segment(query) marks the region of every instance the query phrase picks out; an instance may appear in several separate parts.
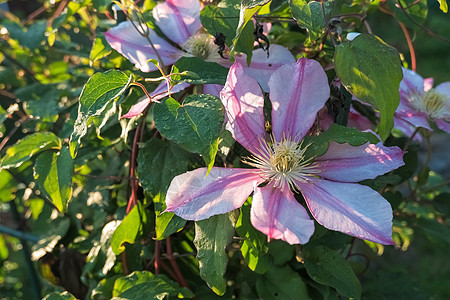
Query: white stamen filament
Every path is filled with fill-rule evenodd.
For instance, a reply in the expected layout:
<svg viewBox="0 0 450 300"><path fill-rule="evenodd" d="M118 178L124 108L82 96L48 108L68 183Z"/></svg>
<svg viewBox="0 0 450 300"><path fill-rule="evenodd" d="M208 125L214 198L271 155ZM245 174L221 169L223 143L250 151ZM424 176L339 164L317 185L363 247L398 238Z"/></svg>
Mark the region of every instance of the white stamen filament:
<svg viewBox="0 0 450 300"><path fill-rule="evenodd" d="M443 118L446 113L446 104L448 100L447 96L438 92L434 88L422 94L410 94L410 100L413 106L418 110L426 113L432 118Z"/></svg>
<svg viewBox="0 0 450 300"><path fill-rule="evenodd" d="M288 186L293 190L299 190L296 181L305 182L308 176L313 176L318 173L318 169L312 164L313 158L305 159L305 153L309 145L302 148L302 142L300 143L293 139L284 137L280 142L276 142L273 138L271 143L264 140L260 139L260 147L257 149L258 153L251 157L247 158L244 162L259 169L263 177L272 182L273 182L274 186L282 189Z"/></svg>

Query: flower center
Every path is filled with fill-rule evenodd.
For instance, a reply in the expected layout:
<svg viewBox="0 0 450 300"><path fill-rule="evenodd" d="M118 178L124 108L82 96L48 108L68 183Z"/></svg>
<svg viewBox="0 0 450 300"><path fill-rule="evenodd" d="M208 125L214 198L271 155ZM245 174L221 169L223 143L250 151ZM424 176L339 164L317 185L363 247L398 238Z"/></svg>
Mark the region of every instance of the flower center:
<svg viewBox="0 0 450 300"><path fill-rule="evenodd" d="M184 47L186 50L188 52L194 56L199 58L206 59L210 56L213 50L214 46L212 43L211 37L209 35L205 34L199 34L193 36L185 43Z"/></svg>
<svg viewBox="0 0 450 300"><path fill-rule="evenodd" d="M315 167L312 164L313 158L307 159L305 157L305 153L309 145L302 148L302 144L288 138L283 138L280 142L276 142L273 138L271 144L264 140L260 140L261 147L258 150L259 153L247 159L245 163L260 169L262 175L268 180L273 182L275 187L278 187L282 189L289 187L293 190L298 190L297 181L305 182L308 176L314 175L317 171Z"/></svg>
<svg viewBox="0 0 450 300"><path fill-rule="evenodd" d="M427 113L430 117L435 118L442 118L444 113L445 107L447 101L447 96L438 92L434 89L432 89L421 95L417 95L415 94L411 96L412 101L414 106L420 111Z"/></svg>

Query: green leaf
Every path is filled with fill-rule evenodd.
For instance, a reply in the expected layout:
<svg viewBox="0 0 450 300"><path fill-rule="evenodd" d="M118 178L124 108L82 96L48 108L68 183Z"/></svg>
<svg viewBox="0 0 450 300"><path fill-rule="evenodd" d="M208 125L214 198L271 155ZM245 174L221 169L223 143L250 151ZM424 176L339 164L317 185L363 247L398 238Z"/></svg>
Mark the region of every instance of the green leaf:
<svg viewBox="0 0 450 300"><path fill-rule="evenodd" d="M156 240L162 240L169 236L170 235L179 231L184 228L185 225L187 221L177 216L174 213L168 212L165 213L157 216L156 219Z"/></svg>
<svg viewBox="0 0 450 300"><path fill-rule="evenodd" d="M91 295L91 299L93 300L97 300L112 299L112 293L114 285L116 280L122 276L118 275L113 275L113 276L105 278L99 281L96 287L92 290Z"/></svg>
<svg viewBox="0 0 450 300"><path fill-rule="evenodd" d="M132 80L132 76L129 77L125 74L119 71L114 70L110 70L104 73L97 73L92 76L85 85L80 96L80 101L78 109L78 116L75 122L74 129L70 139L70 151L73 159L75 158L78 150L81 138L86 134L88 125L91 118L100 115L110 101L121 95L126 89Z"/></svg>
<svg viewBox="0 0 450 300"><path fill-rule="evenodd" d="M224 110L221 101L218 97L206 94L200 95L191 95L187 96L181 106L174 98L169 98L161 103L154 105L154 118L157 129L168 139L176 142L188 151L201 154L209 170L212 168L217 150L219 134L224 120Z"/></svg>
<svg viewBox="0 0 450 300"><path fill-rule="evenodd" d="M282 299L290 300L305 299L310 299L310 298L307 292L307 288L301 277L288 266L282 267L272 267L263 276L259 277L256 283L256 290L261 299L269 300Z"/></svg>
<svg viewBox="0 0 450 300"><path fill-rule="evenodd" d="M325 23L320 2L314 1L310 1L309 3L305 0L290 0L289 3L292 13L292 15L297 22L300 27L305 29L308 31L310 40L314 41L318 39L322 36L325 26ZM324 2L325 8L327 13L330 9L331 4L328 2Z"/></svg>
<svg viewBox="0 0 450 300"><path fill-rule="evenodd" d="M387 2L390 8L394 13L397 20L403 23L410 28L414 30L420 29L413 21L409 20L411 18L420 24L423 24L427 18L428 13L428 9L427 0L422 0L417 2L416 0L399 0L404 9L404 11L399 7L397 1L392 1ZM405 13L409 15L409 17L406 16Z"/></svg>
<svg viewBox="0 0 450 300"><path fill-rule="evenodd" d="M125 250L125 243L133 244L142 234L144 229L144 226L147 222L147 216L141 202L138 202L129 213L122 221L115 231L111 239L111 247L114 253L118 255Z"/></svg>
<svg viewBox="0 0 450 300"><path fill-rule="evenodd" d="M236 31L232 46L230 50L230 56L232 61L233 61L237 45L246 26L248 22L252 19L253 15L259 11L262 7L263 6L258 6L258 5L251 8L246 8L243 3L241 6L239 17L239 22ZM249 66L251 61L252 55L252 51L246 51L248 52L243 52L247 54L247 63ZM251 44L252 46L253 49L253 40Z"/></svg>
<svg viewBox="0 0 450 300"><path fill-rule="evenodd" d="M399 103L399 85L402 78L401 64L397 50L383 42L382 40L375 36L366 34L361 34L353 40L349 42L344 42L336 48L335 59L335 63L336 71L343 85L353 94L362 101L373 104L380 112L379 134L384 141L388 137L393 126L393 115Z"/></svg>
<svg viewBox="0 0 450 300"><path fill-rule="evenodd" d="M57 120L60 110L58 103L61 97L61 91L56 84L48 84L34 83L18 89L17 89L15 93L18 98L25 103L25 110L31 117L38 118L45 122L54 122Z"/></svg>
<svg viewBox="0 0 450 300"><path fill-rule="evenodd" d="M226 281L223 277L228 263L228 256L225 250L226 246L231 243L234 232L234 227L237 217L235 212L231 212L226 214L212 216L208 219L195 222L195 236L194 243L197 250L197 258L199 262L200 274L203 280L205 280L210 288L218 295L223 295L226 290Z"/></svg>
<svg viewBox="0 0 450 300"><path fill-rule="evenodd" d="M36 161L34 169L34 176L42 191L44 191L58 209L59 211L63 212L66 210L67 204L72 195L72 178L74 170L73 160L70 155L69 149L67 147L63 147L59 153L51 152L45 152L39 155Z"/></svg>
<svg viewBox="0 0 450 300"><path fill-rule="evenodd" d="M16 23L4 22L2 25L7 29L9 34L11 38L17 40L21 46L28 47L31 51L41 46L41 42L45 39L45 34L47 27L47 20L40 20L29 26L30 27L25 28L20 25Z"/></svg>
<svg viewBox="0 0 450 300"><path fill-rule="evenodd" d="M166 212L162 214L160 213L166 209L165 200L165 191L164 194L159 193L153 198L153 202L155 207L156 221L155 219L156 240L163 240L168 236L183 229L185 224L186 224L186 220L182 219L171 212ZM169 181L167 184L171 183Z"/></svg>
<svg viewBox="0 0 450 300"><path fill-rule="evenodd" d="M169 235L182 229L187 221L171 213L165 213L161 215L161 212L165 210L165 195L170 183L174 177L187 171L189 162L189 153L177 145L169 141L153 138L146 142L144 146L139 151L137 160L138 164L137 173L139 177L141 184L145 190L153 195L153 202L155 206L156 222L156 236L158 240L162 240Z"/></svg>
<svg viewBox="0 0 450 300"><path fill-rule="evenodd" d="M45 297L44 296L43 300L76 300L76 299L73 295L66 291L61 293L59 292L53 292L49 294Z"/></svg>
<svg viewBox="0 0 450 300"><path fill-rule="evenodd" d="M272 0L242 0L242 6L245 8L252 8L256 6L262 6L270 2Z"/></svg>
<svg viewBox="0 0 450 300"><path fill-rule="evenodd" d="M13 194L17 189L17 184L12 176L8 171L4 170L0 170L0 202L7 202L13 199Z"/></svg>
<svg viewBox="0 0 450 300"><path fill-rule="evenodd" d="M61 147L61 142L59 138L54 134L50 132L39 132L29 135L22 139L17 142L6 151L6 155L1 162L0 169L17 168L24 162L28 161L32 156L42 151L50 149L57 149Z"/></svg>
<svg viewBox="0 0 450 300"><path fill-rule="evenodd" d="M241 208L239 217L236 224L236 231L239 235L239 236L244 238L240 244L240 250L248 266L251 270L261 274L265 273L268 269L270 256L268 254L267 236L252 226L250 220L250 206L247 201Z"/></svg>
<svg viewBox="0 0 450 300"><path fill-rule="evenodd" d="M322 246L318 246L310 248L305 246L303 249L304 257L304 265L310 277L315 281L322 284L331 286L337 290L342 295L345 297L360 299L361 295L361 285L350 265L338 252L329 248Z"/></svg>
<svg viewBox="0 0 450 300"><path fill-rule="evenodd" d="M440 223L433 219L427 219L421 218L417 220L416 227L423 231L428 238L433 241L437 241L437 243L444 243L450 246L450 228L444 224Z"/></svg>
<svg viewBox="0 0 450 300"><path fill-rule="evenodd" d="M104 35L97 35L95 39L91 50L90 53L89 59L93 62L94 62L104 57L105 57L111 53L112 49L108 42L107 43L106 39Z"/></svg>
<svg viewBox="0 0 450 300"><path fill-rule="evenodd" d="M137 161L138 164L137 171L142 187L153 195L157 195L159 192L165 194L168 188L170 183L174 177L187 171L189 162L189 153L177 145L169 141L156 138L152 138L143 145L139 150ZM165 208L159 206L158 211L163 211Z"/></svg>
<svg viewBox="0 0 450 300"><path fill-rule="evenodd" d="M449 12L448 11L448 5L446 0L438 0L438 1L440 5L440 9L445 13Z"/></svg>
<svg viewBox="0 0 450 300"><path fill-rule="evenodd" d="M362 132L354 128L345 127L335 124L333 124L327 131L317 136L309 136L305 137L302 147L308 147L305 153L305 159L313 157L321 156L327 152L330 141L334 141L341 144L348 143L352 146L360 146L368 142L375 144L381 141L373 134L369 132Z"/></svg>
<svg viewBox="0 0 450 300"><path fill-rule="evenodd" d="M104 13L107 9L109 5L114 1L112 0L93 0L93 4L95 9L97 9L100 13Z"/></svg>
<svg viewBox="0 0 450 300"><path fill-rule="evenodd" d="M213 36L219 32L224 34L226 38L225 44L231 48L233 45L233 40L236 34L239 22L240 7L241 3L239 0L223 0L216 6L209 5L202 10L200 15L200 19L204 28ZM247 54L247 57L251 57L253 49L254 37L253 31L255 30L252 22L250 22L241 30L240 37L234 47L235 52L242 52Z"/></svg>
<svg viewBox="0 0 450 300"><path fill-rule="evenodd" d="M117 279L115 282L112 295L114 297L118 297L121 299L145 300L146 299L165 299L174 297L181 298L191 298L195 296L188 288L181 287L176 283L172 281L164 275L154 275L146 270L141 272L134 272L127 276Z"/></svg>
<svg viewBox="0 0 450 300"><path fill-rule="evenodd" d="M175 75L171 76L171 79L177 82L185 82L193 84L217 84L224 85L228 74L228 69L214 62L207 62L201 58L195 57L181 57L173 66L172 73L179 73L186 72L186 75Z"/></svg>

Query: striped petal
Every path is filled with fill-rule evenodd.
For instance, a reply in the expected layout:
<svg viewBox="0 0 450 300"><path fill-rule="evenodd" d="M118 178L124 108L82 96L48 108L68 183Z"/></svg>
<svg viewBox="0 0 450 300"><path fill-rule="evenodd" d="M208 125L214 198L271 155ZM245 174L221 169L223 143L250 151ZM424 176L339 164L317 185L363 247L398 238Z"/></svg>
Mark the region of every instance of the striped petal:
<svg viewBox="0 0 450 300"><path fill-rule="evenodd" d="M149 72L157 70L156 66L149 62L150 59L158 59L154 49L146 38L139 33L130 21L121 23L104 34L111 47L123 55L139 69L144 72ZM162 38L157 35L152 29L149 29L149 38L152 42L156 50L162 59L164 64L168 65L172 64L184 55L182 51L175 48Z"/></svg>
<svg viewBox="0 0 450 300"><path fill-rule="evenodd" d="M392 220L393 216L390 204L380 195L369 187L358 184L350 183L335 182L311 177L307 183L301 182L297 183L313 216L320 224L329 229L338 231L363 239L387 245L394 244L391 237L392 233Z"/></svg>
<svg viewBox="0 0 450 300"><path fill-rule="evenodd" d="M172 181L169 187L166 197L166 211L170 211L187 220L201 220L206 219L214 215L226 213L240 207L251 193L256 185L262 182L261 177L251 169L237 169L217 168L213 167L207 177L207 168L201 168L176 176Z"/></svg>
<svg viewBox="0 0 450 300"><path fill-rule="evenodd" d="M253 196L251 212L251 221L254 227L265 234L270 238L283 240L291 244L306 244L314 231L314 223L310 218L304 207L297 202L289 188L284 189L284 193L280 188L275 188L270 184L261 188L257 187Z"/></svg>
<svg viewBox="0 0 450 300"><path fill-rule="evenodd" d="M284 134L301 139L305 136L315 121L317 112L322 108L329 97L330 91L327 77L322 67L317 61L301 58L296 63L283 65L273 73L268 83L270 91L270 99L272 103L272 127L273 133L277 141L281 140Z"/></svg>
<svg viewBox="0 0 450 300"><path fill-rule="evenodd" d="M347 143L341 144L334 142L330 142L329 148L326 154L315 159L314 166L320 170L319 176L330 180L344 182L358 182L367 179L372 179L378 176L398 168L404 164L403 159L403 151L397 147L386 147L381 142L377 144L367 144L355 147Z"/></svg>
<svg viewBox="0 0 450 300"><path fill-rule="evenodd" d="M252 78L244 74L242 66L237 62L230 68L224 89L220 93L220 97L225 108L227 120L226 127L232 134L235 140L237 141L248 150L254 153L257 153L256 149L259 147L259 139L265 137L265 132L263 110L264 100L261 89L256 81Z"/></svg>

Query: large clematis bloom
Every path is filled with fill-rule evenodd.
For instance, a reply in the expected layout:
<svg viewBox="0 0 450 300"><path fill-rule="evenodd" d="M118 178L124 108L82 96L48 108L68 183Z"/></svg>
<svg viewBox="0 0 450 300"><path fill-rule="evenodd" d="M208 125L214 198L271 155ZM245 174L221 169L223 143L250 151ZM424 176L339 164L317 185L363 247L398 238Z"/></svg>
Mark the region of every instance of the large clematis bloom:
<svg viewBox="0 0 450 300"><path fill-rule="evenodd" d="M104 34L111 47L123 55L139 69L144 72L149 72L157 70L156 66L148 60L158 58L155 52L155 48L164 64L171 65L184 56L195 56L211 62L215 62L230 68L231 62L227 59L221 58L217 52L218 47L214 44L211 36L200 32L201 28L200 16L201 6L199 0L168 0L156 5L152 11L155 23L164 34L172 43L161 37L149 27L149 38L154 45L154 49L146 38L137 30L131 21L122 22ZM279 45L271 45L269 58L262 48L253 51L251 65L246 67L246 54L236 55L236 60L244 65L244 69L247 74L255 78L265 91L268 91L267 81L274 70L286 63L296 62L289 50ZM140 114L151 101L144 98L123 117L132 117ZM204 86L204 92L218 96L223 86L208 84ZM178 91L190 85L184 83L177 86ZM165 88L166 83L162 82L158 90Z"/></svg>
<svg viewBox="0 0 450 300"><path fill-rule="evenodd" d="M403 68L403 78L400 84L400 103L396 111L394 118L396 127L402 130L406 133L411 133L417 127L421 127L432 130L429 124L429 120L433 120L438 128L450 134L450 82L444 82L432 89L433 84L432 79L424 79L414 71Z"/></svg>
<svg viewBox="0 0 450 300"><path fill-rule="evenodd" d="M301 57L297 62L284 65L274 72L269 81L270 97L272 105L272 135L267 139L263 114L264 98L260 87L254 79L245 74L241 65L236 62L230 69L226 84L220 95L227 114L226 128L231 132L234 138L253 155L245 160L256 169L213 167L208 176L206 168L201 168L176 176L170 184L166 198L167 210L187 220L201 220L239 208L253 191L251 221L254 227L273 239L281 239L291 244L307 243L314 230L314 224L303 206L295 199L294 194L298 192L302 194L313 217L326 228L343 232L356 237L384 244L392 244L392 210L390 204L374 190L357 182L375 177L395 169L404 164L402 160L403 152L397 147L386 147L379 143L353 147L348 144L330 143L328 151L324 155L305 160L305 152L308 145L303 145L302 141L314 123L317 112L325 105L330 93L326 75L318 62Z"/></svg>

